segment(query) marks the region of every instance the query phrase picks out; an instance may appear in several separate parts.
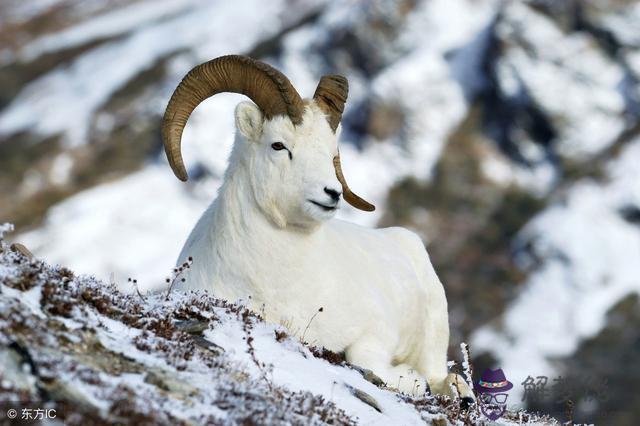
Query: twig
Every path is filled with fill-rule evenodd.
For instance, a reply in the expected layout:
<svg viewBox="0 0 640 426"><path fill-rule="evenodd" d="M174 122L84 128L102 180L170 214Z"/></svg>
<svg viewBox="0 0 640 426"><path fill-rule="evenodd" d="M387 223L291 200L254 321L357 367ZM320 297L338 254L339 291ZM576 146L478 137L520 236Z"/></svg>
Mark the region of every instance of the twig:
<svg viewBox="0 0 640 426"><path fill-rule="evenodd" d="M245 307L241 315L242 319L242 328L246 335L247 351L249 353L253 363L256 365L262 377L265 381L268 387L271 392L277 392L280 394L279 390L277 390L267 376L267 374L264 368L266 364L261 364L257 357L253 343L254 338L251 334L251 329L252 325L250 315L250 311Z"/></svg>
<svg viewBox="0 0 640 426"><path fill-rule="evenodd" d="M314 313L310 319L302 335L301 339L304 343L306 333L308 330L311 324L315 318L319 313L323 312L323 307L320 307L317 312Z"/></svg>
<svg viewBox="0 0 640 426"><path fill-rule="evenodd" d="M467 383L472 389L473 385L473 368L470 361L470 352L468 344L463 341L460 345L461 350L463 357L463 361L462 363L463 371Z"/></svg>
<svg viewBox="0 0 640 426"><path fill-rule="evenodd" d="M457 383L457 375L454 383L450 383L450 388L452 391L453 401L459 401L460 397L460 394ZM456 408L454 412L455 418L457 420L459 419L460 411L460 405L458 404L453 404Z"/></svg>
<svg viewBox="0 0 640 426"><path fill-rule="evenodd" d="M146 304L146 300L139 290L138 286L137 285L137 279L128 278L128 282L132 283L133 286L137 294L144 304L145 302Z"/></svg>
<svg viewBox="0 0 640 426"><path fill-rule="evenodd" d="M463 355L463 361L462 366L466 381L472 393L474 393L473 376L473 367L471 362L471 358L470 349L468 344L463 341L460 345L461 351ZM475 410L478 416L480 416L480 411L479 404L474 404L476 405Z"/></svg>
<svg viewBox="0 0 640 426"><path fill-rule="evenodd" d="M165 297L165 301L168 301L171 292L178 278L180 278L181 282L185 282L187 280L183 277L181 278L182 274L192 266L193 262L193 257L190 256L187 261L182 264L182 265L178 267L173 269L172 278L166 278L166 283L169 284Z"/></svg>
<svg viewBox="0 0 640 426"><path fill-rule="evenodd" d="M569 399L566 401L565 410L565 416L566 414L568 420L567 421L564 425L571 426L574 424L573 419L573 411L574 405L573 400Z"/></svg>

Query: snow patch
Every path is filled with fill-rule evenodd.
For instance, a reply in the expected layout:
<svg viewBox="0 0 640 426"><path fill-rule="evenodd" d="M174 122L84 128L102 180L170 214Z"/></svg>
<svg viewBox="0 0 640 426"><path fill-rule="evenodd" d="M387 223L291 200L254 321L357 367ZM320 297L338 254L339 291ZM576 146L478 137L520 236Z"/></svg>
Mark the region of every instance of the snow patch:
<svg viewBox="0 0 640 426"><path fill-rule="evenodd" d="M640 160L640 138L636 140L626 147L617 159L608 165L608 182L600 184L585 179L569 189L559 202L543 211L525 227L518 238L520 247L531 246L530 251L520 254L519 261L524 268L534 268L522 292L510 306L498 325L486 325L475 332L471 343L475 351L486 350L498 357L500 365L511 378L522 381L529 375L552 375L554 371L551 359L569 356L574 353L581 341L598 333L604 325L607 311L618 301L630 293L640 293L640 230L636 224L625 221L620 210L626 206L640 207L640 169L636 166ZM537 259L541 260L541 264L536 266Z"/></svg>

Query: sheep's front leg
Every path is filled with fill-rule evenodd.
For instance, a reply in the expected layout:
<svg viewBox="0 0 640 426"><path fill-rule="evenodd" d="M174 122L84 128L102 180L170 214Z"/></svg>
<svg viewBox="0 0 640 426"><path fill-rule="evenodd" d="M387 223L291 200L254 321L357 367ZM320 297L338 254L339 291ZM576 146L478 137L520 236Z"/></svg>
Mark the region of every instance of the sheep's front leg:
<svg viewBox="0 0 640 426"><path fill-rule="evenodd" d="M436 278L431 284L431 300L427 311L424 341L419 363L420 371L427 379L432 393L448 395L453 397L457 394L461 397L464 405L468 405L474 401L474 393L463 378L456 374L448 372L447 363L447 351L449 343L449 323L446 297L441 283ZM451 390L453 385L456 390Z"/></svg>
<svg viewBox="0 0 640 426"><path fill-rule="evenodd" d="M359 341L348 347L345 352L347 361L356 366L370 370L384 381L388 387L395 388L404 393L412 395L420 395L425 392L426 384L425 380L420 374L407 364L392 365L392 356L382 343L374 338L367 338Z"/></svg>

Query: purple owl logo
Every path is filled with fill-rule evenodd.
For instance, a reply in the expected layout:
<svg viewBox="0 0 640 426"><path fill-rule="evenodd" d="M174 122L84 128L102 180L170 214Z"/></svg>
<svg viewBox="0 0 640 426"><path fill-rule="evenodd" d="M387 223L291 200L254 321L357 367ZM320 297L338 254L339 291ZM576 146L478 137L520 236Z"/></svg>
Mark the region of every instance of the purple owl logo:
<svg viewBox="0 0 640 426"><path fill-rule="evenodd" d="M479 396L480 408L483 414L489 419L493 421L501 417L506 412L506 404L508 396L507 391L513 387L513 384L507 380L502 369L493 370L489 369L485 369L480 380L475 383L475 389Z"/></svg>

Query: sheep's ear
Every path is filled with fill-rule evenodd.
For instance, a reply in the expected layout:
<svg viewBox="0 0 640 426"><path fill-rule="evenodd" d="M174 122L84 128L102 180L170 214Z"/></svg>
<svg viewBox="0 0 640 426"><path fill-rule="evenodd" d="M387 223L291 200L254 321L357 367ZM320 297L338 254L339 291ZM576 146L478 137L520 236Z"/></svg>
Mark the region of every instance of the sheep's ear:
<svg viewBox="0 0 640 426"><path fill-rule="evenodd" d="M260 109L252 102L242 102L235 108L235 119L237 128L248 140L256 141L261 137L263 122L263 115Z"/></svg>

